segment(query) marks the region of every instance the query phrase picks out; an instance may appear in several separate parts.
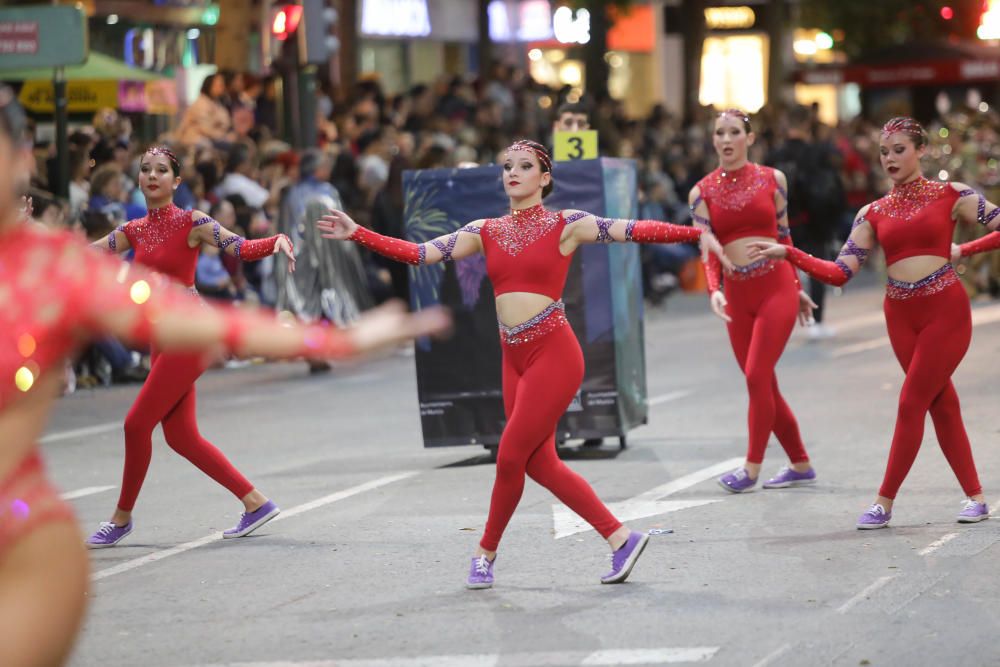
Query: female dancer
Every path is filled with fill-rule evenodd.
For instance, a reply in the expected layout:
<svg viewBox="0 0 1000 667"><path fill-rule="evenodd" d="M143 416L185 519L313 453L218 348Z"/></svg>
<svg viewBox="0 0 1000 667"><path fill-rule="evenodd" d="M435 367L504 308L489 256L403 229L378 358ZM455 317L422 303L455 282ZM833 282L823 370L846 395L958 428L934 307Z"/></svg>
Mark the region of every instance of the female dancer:
<svg viewBox="0 0 1000 667"><path fill-rule="evenodd" d="M196 419L195 382L207 367L207 359L198 352L162 352L154 348L150 372L124 422L125 450L123 480L116 511L86 542L91 549L114 547L133 530L132 512L151 461L153 429L161 422L168 445L240 499L245 509L237 526L223 532L224 539L246 536L276 516L281 511L237 470L217 448L199 434ZM281 251L289 257L289 271L295 267L290 240L283 235L248 241L234 234L201 211L182 211L172 203L173 192L180 184L180 164L169 148L150 148L140 161L139 184L147 203L148 216L128 222L92 245L119 254L134 248L136 262L168 276L190 289L193 285L198 256L202 244L213 244L223 251L245 261L257 260Z"/></svg>
<svg viewBox="0 0 1000 667"><path fill-rule="evenodd" d="M719 478L718 483L730 493L743 493L755 487L771 432L775 433L790 462L764 484L764 488L796 487L815 483L816 477L803 443L796 419L779 390L775 368L794 327L797 313L800 323L807 324L815 305L801 289L793 268L767 259L752 261L746 250L747 241L779 239L782 244L791 245L787 214L787 182L783 172L749 162L747 153L755 138L749 119L743 112L730 109L717 115L713 140L721 166L704 178L690 191L689 202L696 227L715 232L734 268L723 277L720 262L708 256L706 271L712 311L726 322L735 357L745 376L749 396L748 447L745 465Z"/></svg>
<svg viewBox="0 0 1000 667"><path fill-rule="evenodd" d="M932 182L922 176L919 162L928 144L923 128L912 118L894 118L883 126L880 142L881 163L894 184L889 194L859 210L849 238L835 262L821 260L794 248L763 242L749 243L751 258L786 259L816 278L833 285L844 285L864 263L876 240L882 244L886 257L888 280L884 309L889 337L895 354L905 372L886 472L876 500L857 522L858 529L877 529L889 525L894 499L917 454L922 440L926 415L929 411L943 452L968 498L957 520L966 524L986 519L989 515L961 415L959 398L950 379L967 350L971 339L971 311L968 298L949 260L956 219L975 220L996 230L998 208L962 183ZM962 248L965 254L999 246L995 233Z"/></svg>
<svg viewBox="0 0 1000 667"><path fill-rule="evenodd" d="M201 305L196 298L139 267L126 265L88 249L69 233L54 232L22 220L15 207L15 183L26 182L32 146L21 144L25 119L10 89L0 85L0 379L0 434L0 587L0 665L15 667L55 666L65 663L83 616L88 578L88 561L71 509L63 503L46 477L36 444L60 387L64 359L88 341L112 334L138 344L153 343L163 349L206 349L224 346L237 352L287 358L303 355L312 358L350 356L440 329L447 321L439 312L415 319L398 310L378 312L350 330L279 325L275 319L243 310L217 310Z"/></svg>
<svg viewBox="0 0 1000 667"><path fill-rule="evenodd" d="M572 254L583 243L623 241L650 242L694 241L702 234L696 229L652 221L603 219L581 211L546 211L541 201L552 189L551 157L539 143L521 140L508 147L503 166L503 184L510 201L510 213L499 218L473 221L454 233L421 245L386 237L358 225L341 211L332 211L317 223L326 238L351 239L386 257L411 264L430 264L483 253L495 292L503 353L503 392L507 422L499 446L494 487L486 527L467 580L468 588L490 588L494 580L493 566L499 541L522 495L525 473L552 492L564 503L591 524L612 547L612 570L600 579L605 584L624 582L645 546L649 536L628 530L609 512L586 481L559 461L554 442L556 426L583 380L583 359L579 345L565 317L561 296ZM722 253L711 235L702 237L704 248Z"/></svg>

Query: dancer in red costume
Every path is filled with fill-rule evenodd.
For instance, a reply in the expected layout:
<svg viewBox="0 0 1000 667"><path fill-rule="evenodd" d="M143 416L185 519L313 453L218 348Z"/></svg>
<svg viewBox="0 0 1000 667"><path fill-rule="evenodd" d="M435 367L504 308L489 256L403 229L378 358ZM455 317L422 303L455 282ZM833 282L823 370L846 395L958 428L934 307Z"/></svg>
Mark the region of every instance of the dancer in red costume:
<svg viewBox="0 0 1000 667"><path fill-rule="evenodd" d="M195 382L207 367L207 359L200 352L164 352L154 347L150 372L124 422L125 452L123 479L116 510L86 542L89 548L112 548L133 531L132 512L151 461L153 429L161 422L167 444L243 502L245 510L237 526L224 532L223 538L246 536L274 517L281 511L235 468L219 450L199 434L196 419ZM257 260L282 251L289 257L290 270L295 266L290 240L283 235L248 241L223 228L219 223L200 211L183 211L172 203L173 192L180 184L180 165L171 151L158 146L149 150L140 161L139 185L147 201L148 215L120 227L92 245L114 253L122 253L131 248L135 250L135 262L168 276L183 286L193 289L196 264L202 244L210 244L245 261Z"/></svg>
<svg viewBox="0 0 1000 667"><path fill-rule="evenodd" d="M863 264L877 240L885 251L888 274L884 312L892 348L906 375L899 398L897 417L886 471L876 501L856 522L859 530L887 527L897 493L912 465L922 441L926 416L930 412L940 446L968 499L957 520L963 523L979 522L989 516L962 418L958 396L951 380L971 341L971 311L968 298L949 261L956 220L977 221L996 231L1000 209L962 183L932 182L922 176L919 162L928 144L923 128L912 118L893 118L883 127L880 143L881 164L894 184L889 194L859 210L851 234L835 262L821 260L796 249L771 243L756 242L749 244L751 257L785 259L822 281L843 286ZM999 235L994 233L960 248L961 255L1000 247Z"/></svg>
<svg viewBox="0 0 1000 667"><path fill-rule="evenodd" d="M754 139L749 118L739 110L725 110L716 119L713 141L721 166L701 180L690 192L689 202L696 226L715 233L735 267L725 273L714 255L707 258L706 271L712 311L726 322L730 340L738 363L745 376L749 397L747 458L743 466L719 478L719 484L728 491L741 494L755 487L771 432L775 433L790 462L764 484L764 488L784 488L814 484L816 476L804 446L795 417L779 390L775 369L797 319L803 324L808 323L815 305L801 289L794 268L768 259L754 261L747 255L747 241L779 239L782 244L791 245L787 214L787 182L783 172L749 162L747 152Z"/></svg>
<svg viewBox="0 0 1000 667"><path fill-rule="evenodd" d="M518 141L507 149L503 169L503 184L510 201L510 213L499 218L473 221L454 233L421 245L383 236L359 226L341 211L332 211L318 223L326 238L349 239L390 258L411 264L430 264L483 253L495 292L503 353L502 385L507 422L499 445L495 481L488 519L467 583L469 588L490 588L494 582L493 566L499 541L521 497L526 474L545 487L595 528L612 548L612 570L602 578L602 583L623 583L646 544L647 535L629 531L605 507L586 481L559 461L554 440L557 423L581 384L584 369L581 349L565 317L561 297L572 254L583 243L626 241L669 243L702 239L704 247L721 255L721 249L711 235L702 236L700 230L658 222L605 219L578 210L548 211L542 207L542 198L552 190L551 158L545 148L532 141Z"/></svg>
<svg viewBox="0 0 1000 667"><path fill-rule="evenodd" d="M243 310L215 310L204 305L191 294L140 267L127 265L85 247L71 234L52 232L19 216L15 202L16 184L27 184L31 155L31 143L23 143L25 117L9 88L0 85L0 434L0 597L0 665L7 667L51 667L65 663L83 617L88 579L88 561L73 514L46 477L36 444L61 384L64 360L89 340L114 335L138 344L152 343L164 350L192 350L225 347L236 352L286 358L301 356L316 358L347 357L441 329L448 320L439 312L413 319L397 309L375 313L350 330L279 325L275 318Z"/></svg>

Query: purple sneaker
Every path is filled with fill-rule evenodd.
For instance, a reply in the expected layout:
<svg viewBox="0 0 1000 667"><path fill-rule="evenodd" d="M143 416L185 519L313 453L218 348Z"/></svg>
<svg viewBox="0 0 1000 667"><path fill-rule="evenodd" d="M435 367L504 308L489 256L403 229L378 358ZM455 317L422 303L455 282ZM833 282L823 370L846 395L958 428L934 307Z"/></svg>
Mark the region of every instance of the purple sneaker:
<svg viewBox="0 0 1000 667"><path fill-rule="evenodd" d="M494 575L493 571L495 560L491 561L484 555L477 557L473 557L467 583L467 589L487 589L492 587L494 582Z"/></svg>
<svg viewBox="0 0 1000 667"><path fill-rule="evenodd" d="M235 527L224 531L223 538L238 538L248 535L268 522L279 514L280 510L276 504L269 500L254 512L247 513L243 513L239 522Z"/></svg>
<svg viewBox="0 0 1000 667"><path fill-rule="evenodd" d="M887 513L883 505L875 503L868 510L859 517L856 526L858 530L864 530L877 529L887 527L892 515L891 511Z"/></svg>
<svg viewBox="0 0 1000 667"><path fill-rule="evenodd" d="M612 584L624 582L628 577L633 567L646 546L649 538L648 534L631 531L627 542L611 554L612 570L601 578L601 584Z"/></svg>
<svg viewBox="0 0 1000 667"><path fill-rule="evenodd" d="M747 471L743 468L739 468L718 478L718 482L723 488L732 493L741 493L749 491L755 486L757 480L750 477Z"/></svg>
<svg viewBox="0 0 1000 667"><path fill-rule="evenodd" d="M132 532L133 524L130 520L125 526L119 526L111 522L101 522L98 530L86 540L85 544L90 549L96 549L113 547Z"/></svg>
<svg viewBox="0 0 1000 667"><path fill-rule="evenodd" d="M974 523L989 519L989 510L986 503L980 503L969 499L964 502L964 509L958 515L956 520L960 523Z"/></svg>
<svg viewBox="0 0 1000 667"><path fill-rule="evenodd" d="M803 472L798 472L788 466L784 466L779 471L777 475L768 480L763 484L763 488L769 489L780 488L785 488L811 485L816 482L816 475L815 470L811 468L807 471Z"/></svg>

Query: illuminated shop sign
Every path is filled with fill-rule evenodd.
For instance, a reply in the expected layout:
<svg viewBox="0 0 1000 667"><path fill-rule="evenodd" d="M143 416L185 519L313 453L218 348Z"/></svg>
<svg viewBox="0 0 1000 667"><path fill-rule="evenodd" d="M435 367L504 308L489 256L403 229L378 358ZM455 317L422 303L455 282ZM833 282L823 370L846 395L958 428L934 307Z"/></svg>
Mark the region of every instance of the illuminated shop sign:
<svg viewBox="0 0 1000 667"><path fill-rule="evenodd" d="M432 29L426 0L364 0L361 15L361 32L365 35L426 37L431 34Z"/></svg>
<svg viewBox="0 0 1000 667"><path fill-rule="evenodd" d="M752 8L748 6L732 6L730 7L711 7L704 10L706 25L709 30L726 30L749 29L755 25L756 17Z"/></svg>
<svg viewBox="0 0 1000 667"><path fill-rule="evenodd" d="M561 6L553 11L549 0L527 0L516 5L503 0L492 0L488 6L491 40L498 42L514 41L529 42L539 42L553 39L566 44L584 44L590 41L590 12L585 9L574 10L569 7Z"/></svg>

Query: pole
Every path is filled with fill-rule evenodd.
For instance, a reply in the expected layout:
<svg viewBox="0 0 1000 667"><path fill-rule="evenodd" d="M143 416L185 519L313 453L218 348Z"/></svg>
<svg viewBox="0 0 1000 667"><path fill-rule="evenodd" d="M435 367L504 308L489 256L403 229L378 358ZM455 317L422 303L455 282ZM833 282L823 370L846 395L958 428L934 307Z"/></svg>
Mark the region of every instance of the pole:
<svg viewBox="0 0 1000 667"><path fill-rule="evenodd" d="M67 88L64 67L55 67L53 82L54 87L56 139L58 177L54 193L63 198L68 199L69 195L69 183L70 179L69 170L68 139L68 109Z"/></svg>

